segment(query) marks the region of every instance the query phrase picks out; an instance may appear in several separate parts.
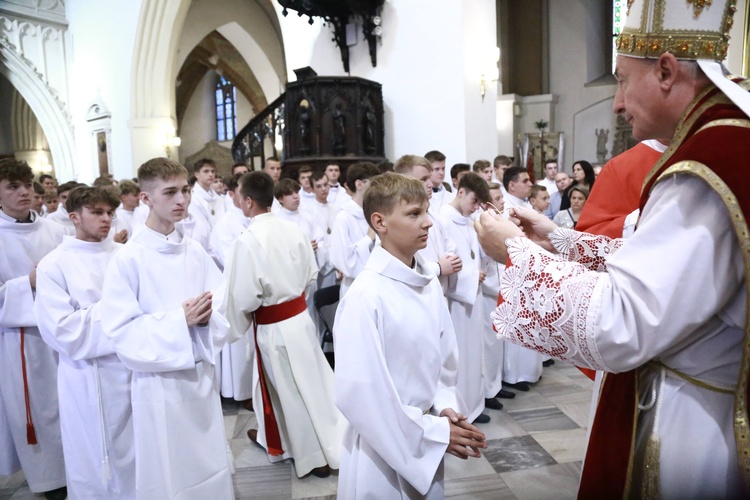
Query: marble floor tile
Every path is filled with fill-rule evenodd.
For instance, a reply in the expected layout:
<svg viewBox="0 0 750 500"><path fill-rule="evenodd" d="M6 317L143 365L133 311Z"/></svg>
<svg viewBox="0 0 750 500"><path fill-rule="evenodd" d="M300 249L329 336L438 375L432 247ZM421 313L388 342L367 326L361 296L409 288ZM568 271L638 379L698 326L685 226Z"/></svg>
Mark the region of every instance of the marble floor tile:
<svg viewBox="0 0 750 500"><path fill-rule="evenodd" d="M499 439L516 436L524 435L529 433L504 409L502 410L484 410L491 418L490 423L476 425L482 433L483 432L488 440L493 439Z"/></svg>
<svg viewBox="0 0 750 500"><path fill-rule="evenodd" d="M533 433L533 437L558 463L577 462L582 460L585 450L586 429L572 429L568 430Z"/></svg>
<svg viewBox="0 0 750 500"><path fill-rule="evenodd" d="M500 473L555 464L556 462L552 456L531 436L522 436L488 441L488 449L484 451L484 455L492 466L496 472Z"/></svg>
<svg viewBox="0 0 750 500"><path fill-rule="evenodd" d="M551 402L537 392L536 391L522 392L516 392L516 397L512 399L500 399L504 406L503 411L510 412L516 410L524 410L540 408L549 408L554 406Z"/></svg>
<svg viewBox="0 0 750 500"><path fill-rule="evenodd" d="M486 475L495 473L494 469L485 456L478 458L471 458L464 460L458 458L452 455L446 455L445 459L444 476L446 481L448 481Z"/></svg>
<svg viewBox="0 0 750 500"><path fill-rule="evenodd" d="M309 498L315 498L329 496L335 496L337 492L338 475L338 471L333 471L329 477L325 478L318 478L309 474L302 478L298 478L292 468L291 479L292 499Z"/></svg>
<svg viewBox="0 0 750 500"><path fill-rule="evenodd" d="M533 389L536 392L547 398L552 397L558 397L564 395L581 392L581 386L574 381L568 381L566 382L552 383L544 385L538 385Z"/></svg>
<svg viewBox="0 0 750 500"><path fill-rule="evenodd" d="M28 486L25 484L15 491L14 494L9 497L10 500L40 500L44 498L42 495L36 495L29 490Z"/></svg>
<svg viewBox="0 0 750 500"><path fill-rule="evenodd" d="M235 415L224 415L225 438L228 440L234 439L234 433L237 416Z"/></svg>
<svg viewBox="0 0 750 500"><path fill-rule="evenodd" d="M0 476L0 490L8 490L6 489L15 490L25 483L25 477L22 470L15 473L9 476Z"/></svg>
<svg viewBox="0 0 750 500"><path fill-rule="evenodd" d="M561 396L553 398L550 398L560 410L582 428L588 428L590 420L591 404L591 392L583 394L589 397L583 399L582 401L568 400L566 396Z"/></svg>
<svg viewBox="0 0 750 500"><path fill-rule="evenodd" d="M273 467L253 467L237 470L234 475L235 496L237 500L246 499L288 499L292 498L291 478L292 470L292 465L284 462Z"/></svg>
<svg viewBox="0 0 750 500"><path fill-rule="evenodd" d="M254 428L257 429L257 420L254 413L250 413L246 414L237 414L236 419L235 425L233 431L232 439L247 438L247 431Z"/></svg>
<svg viewBox="0 0 750 500"><path fill-rule="evenodd" d="M512 492L518 499L548 500L555 500L576 499L578 487L578 480L569 464L556 464L541 467L502 473L500 476Z"/></svg>
<svg viewBox="0 0 750 500"><path fill-rule="evenodd" d="M445 482L445 498L464 499L509 500L514 500L515 496L505 484L495 473L486 475L460 479Z"/></svg>
<svg viewBox="0 0 750 500"><path fill-rule="evenodd" d="M581 427L555 407L550 408L545 408L524 410L512 411L507 412L529 433L557 430L575 429Z"/></svg>
<svg viewBox="0 0 750 500"><path fill-rule="evenodd" d="M235 468L238 469L250 467L275 467L278 463L271 463L265 450L259 446L253 443L245 436L237 439L230 440L230 446L233 455Z"/></svg>

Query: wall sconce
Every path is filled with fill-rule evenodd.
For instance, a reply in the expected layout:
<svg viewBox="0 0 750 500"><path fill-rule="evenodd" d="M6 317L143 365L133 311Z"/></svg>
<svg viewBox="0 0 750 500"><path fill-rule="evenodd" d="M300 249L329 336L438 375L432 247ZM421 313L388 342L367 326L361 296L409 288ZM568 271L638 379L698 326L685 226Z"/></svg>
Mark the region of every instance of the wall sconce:
<svg viewBox="0 0 750 500"><path fill-rule="evenodd" d="M173 128L168 128L166 132L165 142L164 145L167 158L172 158L173 148L177 148L181 145L181 141L180 137L176 136L176 130Z"/></svg>
<svg viewBox="0 0 750 500"><path fill-rule="evenodd" d="M499 47L494 47L491 51L487 58L488 61L493 61L481 76L480 83L480 92L483 103L487 89L487 85L490 83L494 83L498 81L500 76L499 73L498 65L500 58L500 51Z"/></svg>

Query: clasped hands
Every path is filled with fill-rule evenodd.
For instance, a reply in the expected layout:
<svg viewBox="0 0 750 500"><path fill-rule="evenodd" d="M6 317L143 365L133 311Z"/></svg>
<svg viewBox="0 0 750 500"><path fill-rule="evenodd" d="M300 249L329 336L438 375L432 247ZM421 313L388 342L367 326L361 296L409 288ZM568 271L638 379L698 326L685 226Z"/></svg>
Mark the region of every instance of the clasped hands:
<svg viewBox="0 0 750 500"><path fill-rule="evenodd" d="M457 457L465 460L470 457L479 458L481 455L479 448L485 449L488 447L485 436L479 429L467 421L467 417L458 413L454 410L450 408L445 408L440 412L440 417L447 417L450 423L450 441L446 452Z"/></svg>
<svg viewBox="0 0 750 500"><path fill-rule="evenodd" d="M559 227L544 215L532 209L521 207L516 207L509 210L509 218L505 219L493 211L484 211L474 224L480 244L484 250L493 260L503 263L507 260L508 254L506 239L515 237L524 236L549 251L555 252L548 238L549 234Z"/></svg>

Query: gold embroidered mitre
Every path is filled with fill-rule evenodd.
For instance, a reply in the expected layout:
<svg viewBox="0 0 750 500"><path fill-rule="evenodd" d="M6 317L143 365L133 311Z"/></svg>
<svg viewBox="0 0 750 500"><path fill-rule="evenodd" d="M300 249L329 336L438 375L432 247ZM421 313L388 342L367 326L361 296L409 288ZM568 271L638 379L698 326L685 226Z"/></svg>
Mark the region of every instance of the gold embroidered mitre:
<svg viewBox="0 0 750 500"><path fill-rule="evenodd" d="M657 58L665 52L671 53L680 60L710 60L720 62L726 57L734 14L736 10L736 0L628 0L628 11L624 27L616 42L618 54L642 58Z"/></svg>

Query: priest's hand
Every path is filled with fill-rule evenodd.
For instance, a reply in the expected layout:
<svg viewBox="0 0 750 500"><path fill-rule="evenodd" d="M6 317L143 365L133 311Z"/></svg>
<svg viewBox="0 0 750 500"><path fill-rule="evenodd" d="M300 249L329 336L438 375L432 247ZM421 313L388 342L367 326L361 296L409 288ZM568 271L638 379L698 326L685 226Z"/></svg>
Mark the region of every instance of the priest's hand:
<svg viewBox="0 0 750 500"><path fill-rule="evenodd" d="M446 254L438 260L441 272L441 276L444 275L450 275L454 274L458 272L462 269L462 262L459 256L452 254Z"/></svg>
<svg viewBox="0 0 750 500"><path fill-rule="evenodd" d="M196 326L196 325L203 326L207 325L210 319L212 311L212 295L210 291L207 291L197 297L188 300L183 303L182 306L184 310L187 323L189 327Z"/></svg>
<svg viewBox="0 0 750 500"><path fill-rule="evenodd" d="M440 413L440 416L448 418L450 425L450 440L446 452L464 460L470 457L478 458L481 457L480 448L488 448L484 434L478 428L467 422L466 417L457 413L453 409L447 408Z"/></svg>
<svg viewBox="0 0 750 500"><path fill-rule="evenodd" d="M507 259L507 247L505 243L506 239L525 235L518 225L512 221L504 219L493 211L485 211L480 215L479 219L475 221L475 227L480 244L487 255L497 262L504 263Z"/></svg>
<svg viewBox="0 0 750 500"><path fill-rule="evenodd" d="M547 250L553 253L557 253L548 238L549 234L559 227L546 216L532 209L521 207L516 207L511 210L510 218L519 225L530 240Z"/></svg>

